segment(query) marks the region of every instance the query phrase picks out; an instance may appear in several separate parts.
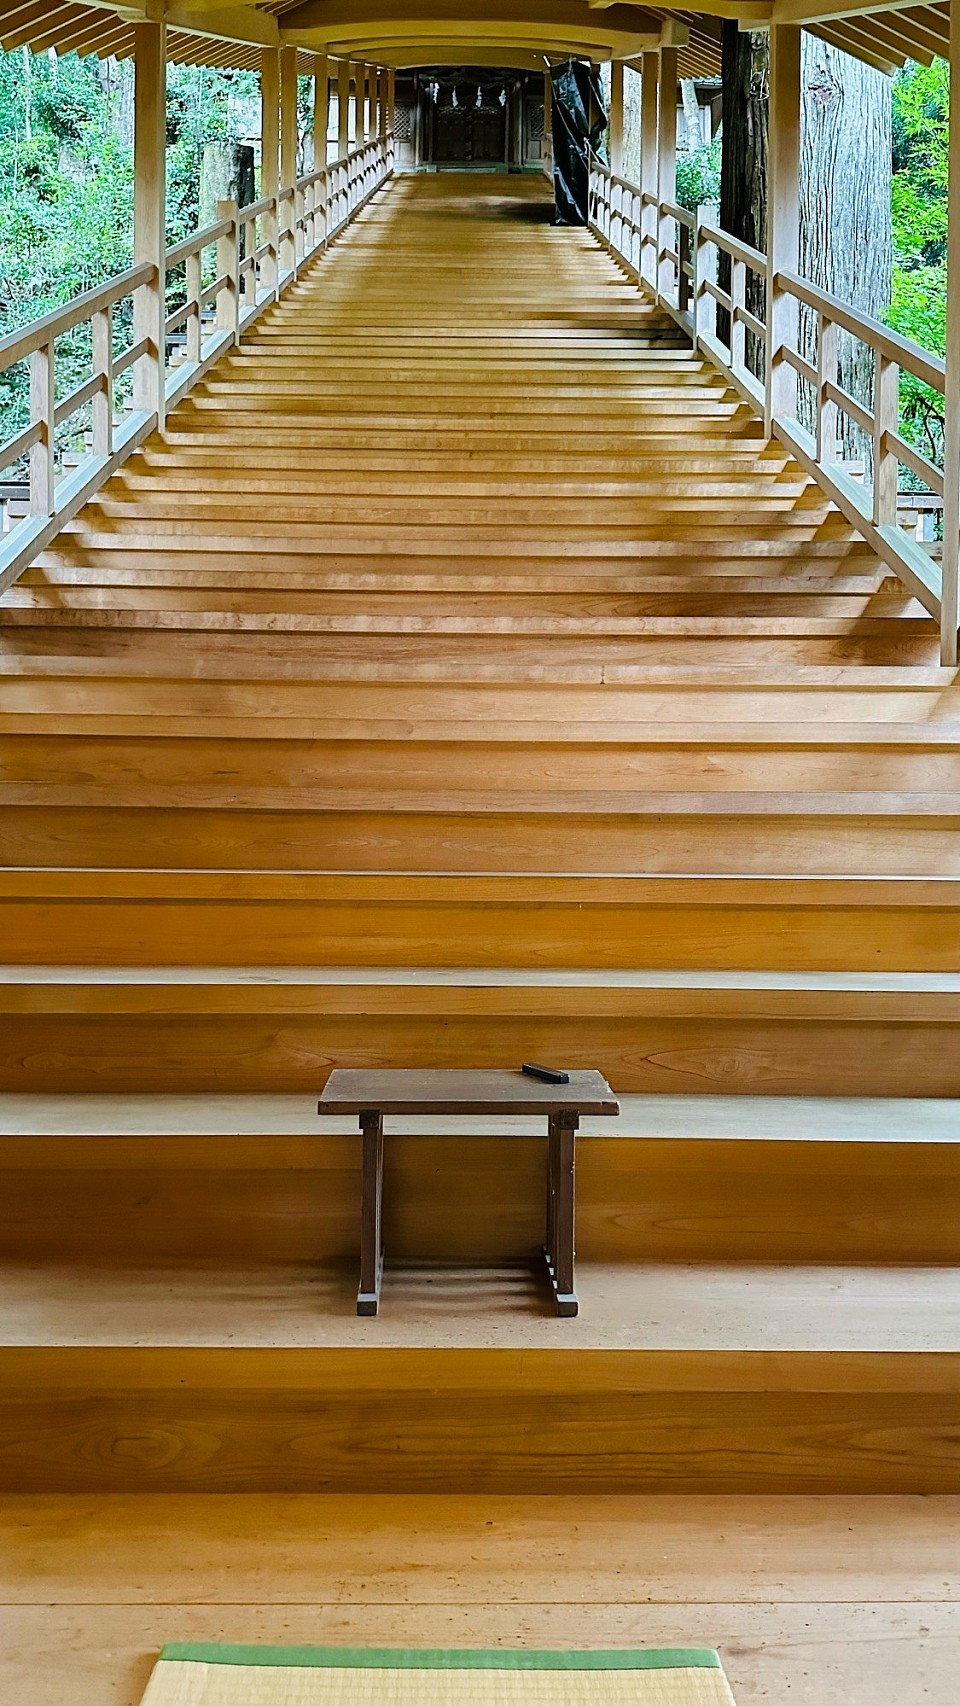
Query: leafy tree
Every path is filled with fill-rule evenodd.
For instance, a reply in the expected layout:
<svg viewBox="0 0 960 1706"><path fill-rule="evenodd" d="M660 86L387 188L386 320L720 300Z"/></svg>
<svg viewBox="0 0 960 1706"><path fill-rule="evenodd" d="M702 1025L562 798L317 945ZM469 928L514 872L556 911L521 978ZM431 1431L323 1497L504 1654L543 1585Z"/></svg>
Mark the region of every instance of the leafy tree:
<svg viewBox="0 0 960 1706"><path fill-rule="evenodd" d="M945 349L949 70L946 61L937 59L929 67L909 64L895 77L893 89L893 170L892 191L894 262L889 322L894 329L927 349L942 355ZM901 420L904 433L919 450L934 461L942 461L944 408L942 396L904 371L900 381Z"/></svg>

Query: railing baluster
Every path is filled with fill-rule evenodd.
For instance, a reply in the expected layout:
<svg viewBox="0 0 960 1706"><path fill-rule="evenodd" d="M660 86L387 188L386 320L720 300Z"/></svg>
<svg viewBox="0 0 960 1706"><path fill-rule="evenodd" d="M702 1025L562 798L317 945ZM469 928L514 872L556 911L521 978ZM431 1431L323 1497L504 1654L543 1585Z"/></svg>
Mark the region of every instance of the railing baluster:
<svg viewBox="0 0 960 1706"><path fill-rule="evenodd" d="M816 448L817 461L824 465L836 463L838 440L838 412L836 403L830 397L828 387L838 385L838 327L828 316L821 311L818 315L817 347Z"/></svg>
<svg viewBox="0 0 960 1706"><path fill-rule="evenodd" d="M30 357L30 399L31 423L40 424L40 439L30 450L29 496L29 512L36 517L53 515L55 504L55 341L52 337Z"/></svg>
<svg viewBox="0 0 960 1706"><path fill-rule="evenodd" d="M92 353L94 374L100 380L101 388L94 397L91 404L92 422L92 447L94 455L106 457L113 453L113 356L112 351L113 321L112 308L109 304L92 315Z"/></svg>
<svg viewBox="0 0 960 1706"><path fill-rule="evenodd" d="M746 264L741 258L733 257L732 270L730 333L731 367L736 374L746 371L746 328L742 318L742 312L746 305Z"/></svg>
<svg viewBox="0 0 960 1706"><path fill-rule="evenodd" d="M876 525L894 525L896 521L897 492L899 461L888 440L888 435L896 433L898 426L899 398L899 366L878 350L875 354L873 464L873 520Z"/></svg>
<svg viewBox="0 0 960 1706"><path fill-rule="evenodd" d="M188 309L186 324L186 350L188 362L198 362L201 357L202 336L201 313L202 263L202 252L198 250L186 257L186 294Z"/></svg>

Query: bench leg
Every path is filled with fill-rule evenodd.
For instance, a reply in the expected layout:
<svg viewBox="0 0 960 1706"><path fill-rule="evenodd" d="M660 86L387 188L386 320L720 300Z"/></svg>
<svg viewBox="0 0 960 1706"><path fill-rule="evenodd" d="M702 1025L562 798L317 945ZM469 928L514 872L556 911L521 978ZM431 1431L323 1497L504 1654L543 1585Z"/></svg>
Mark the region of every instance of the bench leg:
<svg viewBox="0 0 960 1706"><path fill-rule="evenodd" d="M383 1115L373 1111L360 1113L362 1141L361 1176L361 1261L360 1284L357 1297L357 1315L375 1317L378 1313L383 1262L382 1217L383 1157Z"/></svg>
<svg viewBox="0 0 960 1706"><path fill-rule="evenodd" d="M574 1285L575 1215L575 1139L578 1123L578 1115L562 1113L550 1118L548 1141L547 1215L545 1255L558 1316L569 1317L578 1315L579 1306Z"/></svg>

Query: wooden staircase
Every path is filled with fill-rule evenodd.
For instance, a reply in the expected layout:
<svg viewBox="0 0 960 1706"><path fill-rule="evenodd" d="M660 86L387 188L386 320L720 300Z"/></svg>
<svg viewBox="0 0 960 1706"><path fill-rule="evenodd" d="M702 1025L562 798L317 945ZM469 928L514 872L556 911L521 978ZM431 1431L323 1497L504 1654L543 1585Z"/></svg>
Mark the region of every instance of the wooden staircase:
<svg viewBox="0 0 960 1706"><path fill-rule="evenodd" d="M400 179L209 375L0 603L0 918L6 950L1 986L0 1487L28 1490L960 1490L960 1054L960 686L938 663L935 625L663 314L649 305L586 233L551 228L540 181L470 176ZM317 1127L313 1102L331 1064L511 1065L530 1057L602 1068L624 1100L620 1121L588 1125L580 1156L580 1320L554 1322L533 1274L544 1158L530 1135L408 1121L390 1148L389 1287L376 1323L352 1316L359 1177L356 1139Z"/></svg>

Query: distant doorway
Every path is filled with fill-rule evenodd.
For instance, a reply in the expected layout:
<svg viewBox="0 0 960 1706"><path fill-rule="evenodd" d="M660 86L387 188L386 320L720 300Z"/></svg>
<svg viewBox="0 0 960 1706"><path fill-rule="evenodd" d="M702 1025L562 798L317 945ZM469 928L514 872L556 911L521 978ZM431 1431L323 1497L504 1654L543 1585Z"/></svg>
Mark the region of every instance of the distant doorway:
<svg viewBox="0 0 960 1706"><path fill-rule="evenodd" d="M433 122L429 127L428 142L430 149L427 159L431 164L464 166L504 164L506 160L507 139L506 112L500 104L476 106L475 100L468 106L437 105L428 110Z"/></svg>

